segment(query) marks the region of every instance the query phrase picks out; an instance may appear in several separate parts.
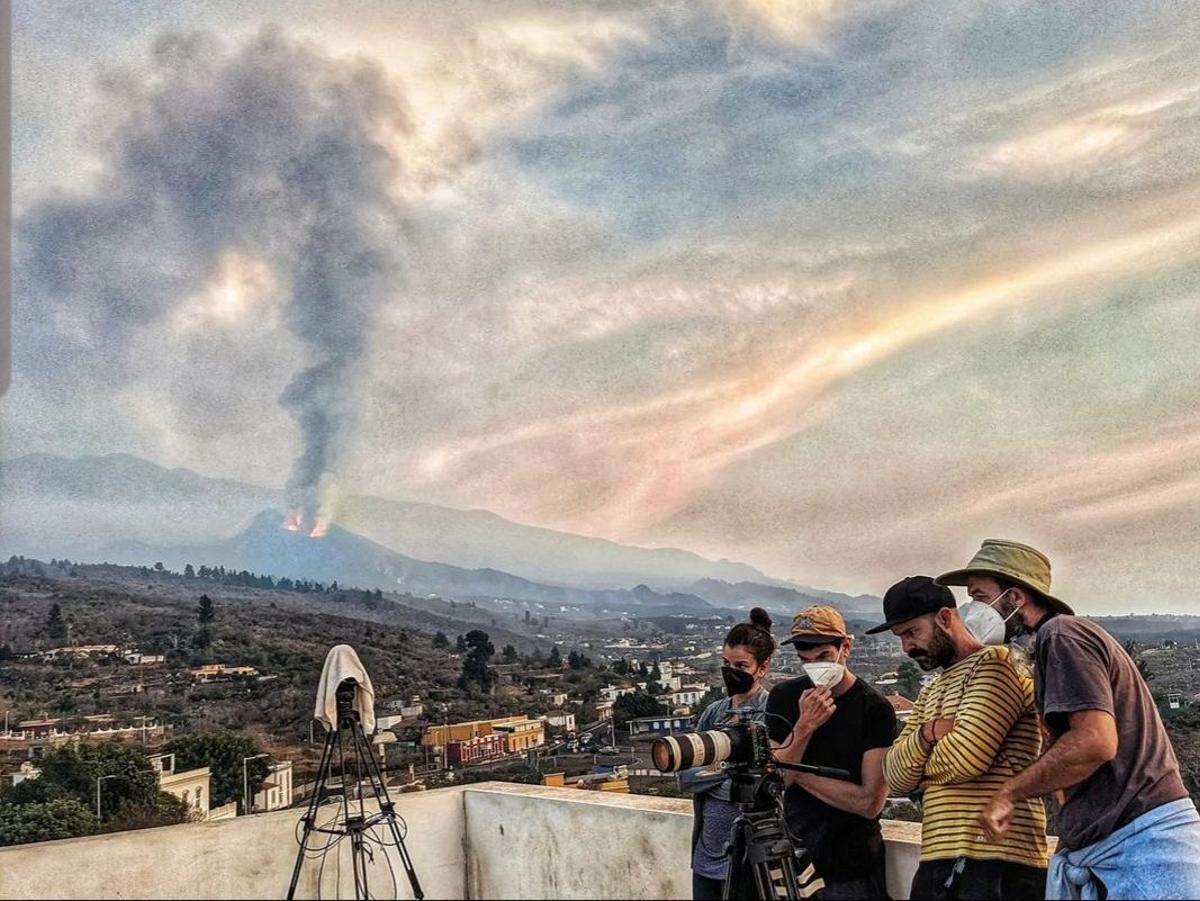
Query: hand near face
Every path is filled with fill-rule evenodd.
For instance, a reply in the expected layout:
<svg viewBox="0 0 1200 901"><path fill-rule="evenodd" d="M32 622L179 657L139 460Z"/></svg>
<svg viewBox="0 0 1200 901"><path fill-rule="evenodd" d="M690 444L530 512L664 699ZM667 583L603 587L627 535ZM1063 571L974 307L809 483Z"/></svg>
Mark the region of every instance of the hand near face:
<svg viewBox="0 0 1200 901"><path fill-rule="evenodd" d="M810 734L830 719L836 709L830 689L825 687L817 687L803 691L800 697L799 706L799 718L797 722L797 727L804 729Z"/></svg>

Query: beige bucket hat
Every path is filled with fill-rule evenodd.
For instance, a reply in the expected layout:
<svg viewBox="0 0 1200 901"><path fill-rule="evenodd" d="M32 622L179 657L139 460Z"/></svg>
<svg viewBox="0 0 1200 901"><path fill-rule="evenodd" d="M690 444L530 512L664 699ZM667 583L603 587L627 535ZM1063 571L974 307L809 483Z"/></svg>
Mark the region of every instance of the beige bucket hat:
<svg viewBox="0 0 1200 901"><path fill-rule="evenodd" d="M966 567L940 575L935 580L938 585L966 586L968 577L972 574L998 576L1010 580L1035 591L1057 612L1074 615L1072 608L1050 594L1051 576L1051 567L1049 559L1035 548L1014 541L998 539L986 539Z"/></svg>

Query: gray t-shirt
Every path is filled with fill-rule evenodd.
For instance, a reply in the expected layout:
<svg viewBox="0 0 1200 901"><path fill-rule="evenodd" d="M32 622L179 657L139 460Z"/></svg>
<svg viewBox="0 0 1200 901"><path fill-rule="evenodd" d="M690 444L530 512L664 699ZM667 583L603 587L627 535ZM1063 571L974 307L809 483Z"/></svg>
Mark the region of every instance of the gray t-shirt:
<svg viewBox="0 0 1200 901"><path fill-rule="evenodd" d="M1113 715L1119 736L1116 758L1104 764L1085 781L1067 790L1058 818L1061 845L1072 851L1095 843L1145 813L1161 805L1188 796L1180 775L1179 764L1149 689L1128 654L1105 630L1089 620L1067 615L1057 615L1038 626L1034 650L1036 706L1054 740L1067 730L1069 713L1098 709Z"/></svg>

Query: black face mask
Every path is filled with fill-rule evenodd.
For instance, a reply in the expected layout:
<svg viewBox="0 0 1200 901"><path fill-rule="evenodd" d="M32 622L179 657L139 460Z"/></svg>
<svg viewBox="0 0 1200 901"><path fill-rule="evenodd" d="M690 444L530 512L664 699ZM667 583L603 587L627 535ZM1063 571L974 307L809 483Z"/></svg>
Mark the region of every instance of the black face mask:
<svg viewBox="0 0 1200 901"><path fill-rule="evenodd" d="M754 676L749 672L729 666L722 666L721 671L727 695L732 696L749 692L754 686Z"/></svg>

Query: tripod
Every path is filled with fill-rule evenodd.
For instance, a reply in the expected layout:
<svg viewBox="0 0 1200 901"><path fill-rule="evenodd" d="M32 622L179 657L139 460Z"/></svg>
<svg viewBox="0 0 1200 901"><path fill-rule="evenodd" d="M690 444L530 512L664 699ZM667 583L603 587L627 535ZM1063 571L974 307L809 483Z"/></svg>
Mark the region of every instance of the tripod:
<svg viewBox="0 0 1200 901"><path fill-rule="evenodd" d="M337 687L337 727L326 734L315 787L302 822L304 827L287 897L293 900L305 856L322 857L322 870L325 855L343 839L349 838L356 900L370 898L367 864L374 861L373 844L379 847L388 866L387 847L396 849L416 899L423 899L424 895L403 838L399 824L403 822L396 813L378 764L371 752L357 712L353 709L354 681L347 679ZM337 798L340 812L331 823L317 825L317 814L322 803L328 798ZM372 798L378 805L378 813L367 814L364 781ZM391 842L380 839L372 830L381 824L390 834ZM317 833L331 836L322 847L313 847L311 843ZM338 761L338 775L334 777L333 768L335 756Z"/></svg>
<svg viewBox="0 0 1200 901"><path fill-rule="evenodd" d="M825 886L803 848L798 847L784 820L782 804L784 784L772 769L756 777L752 772L730 768L731 799L742 811L734 824L732 838L727 850L729 865L722 896L725 901L737 898L740 888L747 888L750 875L757 899L807 899ZM806 765L775 762L773 766L838 778L850 778L845 771Z"/></svg>

